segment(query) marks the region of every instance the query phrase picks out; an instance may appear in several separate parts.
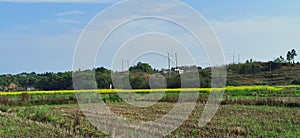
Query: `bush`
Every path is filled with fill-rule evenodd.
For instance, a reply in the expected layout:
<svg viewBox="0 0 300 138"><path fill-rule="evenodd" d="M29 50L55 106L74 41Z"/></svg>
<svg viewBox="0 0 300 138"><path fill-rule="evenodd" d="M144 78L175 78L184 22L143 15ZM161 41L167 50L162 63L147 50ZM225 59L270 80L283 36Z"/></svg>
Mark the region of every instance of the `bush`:
<svg viewBox="0 0 300 138"><path fill-rule="evenodd" d="M109 93L109 98L107 99L105 99L105 101L114 102L122 102L123 101L119 96L117 93L111 93L110 95Z"/></svg>
<svg viewBox="0 0 300 138"><path fill-rule="evenodd" d="M52 122L57 122L58 118L55 116L47 116L46 119L47 121Z"/></svg>
<svg viewBox="0 0 300 138"><path fill-rule="evenodd" d="M0 111L5 112L7 112L10 108L11 107L5 106L0 106Z"/></svg>
<svg viewBox="0 0 300 138"><path fill-rule="evenodd" d="M46 105L42 106L39 106L30 108L26 108L24 112L23 113L19 113L18 116L30 119L34 121L46 121L47 119L47 114L50 110L50 107Z"/></svg>
<svg viewBox="0 0 300 138"><path fill-rule="evenodd" d="M291 84L294 85L300 85L300 79L299 79L292 81Z"/></svg>

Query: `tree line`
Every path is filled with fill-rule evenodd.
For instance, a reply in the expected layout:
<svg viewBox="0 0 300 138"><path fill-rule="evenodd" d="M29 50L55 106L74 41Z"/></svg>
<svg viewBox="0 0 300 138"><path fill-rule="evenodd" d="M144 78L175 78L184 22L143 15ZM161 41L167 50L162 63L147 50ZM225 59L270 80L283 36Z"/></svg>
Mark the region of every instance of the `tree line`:
<svg viewBox="0 0 300 138"><path fill-rule="evenodd" d="M165 79L167 84L167 88L181 88L181 74L177 70L181 70L187 75L193 75L196 70L199 77L200 82L200 87L210 87L211 83L211 67L204 68L193 66L185 66L177 68L173 68L170 70L163 69L159 70L152 68L149 64L140 62L136 65L130 67L127 73L130 85L134 89L146 89L150 88L149 81L151 77L151 74L161 74ZM74 89L72 80L73 76L73 72L64 72L54 73L50 72L38 74L34 72L30 73L22 73L14 75L8 74L0 75L0 91L10 91L8 86L12 83L18 86L17 90L21 91L30 90L69 90ZM253 74L277 69L283 66L288 66L300 64L295 62L295 58L297 55L296 50L293 49L287 53L286 60L282 56L272 61L266 63L260 62L255 62L251 59L242 64L231 64L226 66L228 72L236 74ZM80 75L75 75L75 77L79 77L80 80L94 79L96 82L84 81L82 86L86 86L87 87L82 89L91 88L108 89L112 86L113 88L112 74L121 73L123 72L114 72L110 70L103 67L99 67L91 70L78 71ZM230 80L227 81L228 85L236 85L234 84L230 84ZM194 80L190 80L191 82Z"/></svg>
<svg viewBox="0 0 300 138"><path fill-rule="evenodd" d="M14 90L10 90L8 86L13 83L19 87L15 90L21 91L32 90L70 90L74 89L73 87L73 72L62 72L56 73L50 72L38 74L34 72L30 73L22 73L14 75L10 74L0 75L0 91L16 91ZM140 62L136 65L131 67L127 72L129 76L128 78L130 83L130 86L134 89L138 88L142 89L146 89L150 88L149 81L151 75L156 73L161 74L165 77L167 84L167 88L177 88L181 87L181 81L180 74L173 68L169 71L163 70L159 70L152 68L149 64ZM82 89L95 88L104 89L108 89L113 85L112 78L113 74L123 73L121 72L114 72L110 70L103 67L99 67L91 70L87 70L75 72L74 74L80 74L78 75L74 75L79 80L90 80L94 78L95 82L87 81L82 83L90 83L88 84L80 84L83 86ZM197 69L201 78L201 86L206 87L210 87L210 69L203 69L199 67ZM192 67L183 67L187 72Z"/></svg>

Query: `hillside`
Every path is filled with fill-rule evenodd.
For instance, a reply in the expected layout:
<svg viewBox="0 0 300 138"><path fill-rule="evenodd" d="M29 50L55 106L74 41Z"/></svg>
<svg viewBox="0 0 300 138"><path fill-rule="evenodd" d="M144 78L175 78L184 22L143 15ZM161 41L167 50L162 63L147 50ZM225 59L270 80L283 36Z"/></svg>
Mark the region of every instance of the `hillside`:
<svg viewBox="0 0 300 138"><path fill-rule="evenodd" d="M227 81L228 79L228 85L288 85L299 84L300 76L300 65L298 64L297 64L293 66L283 66L277 69L275 69L271 71L263 71L256 73L245 74L237 73L232 71L228 71L228 76Z"/></svg>

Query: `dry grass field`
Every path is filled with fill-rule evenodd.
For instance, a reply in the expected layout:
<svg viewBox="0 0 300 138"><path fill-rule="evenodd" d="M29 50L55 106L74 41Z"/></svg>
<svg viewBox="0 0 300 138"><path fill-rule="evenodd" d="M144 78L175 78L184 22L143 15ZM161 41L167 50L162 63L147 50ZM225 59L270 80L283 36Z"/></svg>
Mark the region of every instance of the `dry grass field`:
<svg viewBox="0 0 300 138"><path fill-rule="evenodd" d="M204 108L209 93L205 92L201 92L194 110L187 120L178 128L170 134L164 137L298 137L300 134L300 106L299 87L293 86L285 86L284 88L280 87L266 89L264 87L249 89L251 87L236 88L232 87L225 92L223 101L217 112L210 122L204 127L199 127L198 123ZM108 135L99 130L94 126L86 118L76 101L74 94L47 94L29 95L23 94L19 95L1 96L0 113L0 136L3 137L95 137L110 137ZM178 96L178 92L173 93L166 93L164 97L157 103L153 106L144 108L133 106L121 100L113 93L99 95L105 100L106 105L116 114L122 118L134 121L153 121L167 114L174 106L177 102ZM102 123L113 124L113 121L103 120ZM177 120L176 115L173 120Z"/></svg>

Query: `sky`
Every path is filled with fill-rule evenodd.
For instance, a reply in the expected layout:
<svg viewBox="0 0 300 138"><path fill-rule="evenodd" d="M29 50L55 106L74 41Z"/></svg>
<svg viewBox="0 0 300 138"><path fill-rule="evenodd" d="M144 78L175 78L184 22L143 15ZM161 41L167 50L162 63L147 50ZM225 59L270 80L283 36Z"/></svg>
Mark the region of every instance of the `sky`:
<svg viewBox="0 0 300 138"><path fill-rule="evenodd" d="M24 72L60 72L72 70L74 54L76 50L76 46L81 34L89 23L97 15L117 2L119 0L0 0L0 74L14 74ZM273 60L280 56L286 57L287 50L295 49L300 51L300 0L247 0L243 1L237 0L182 0L180 1L192 7L205 18L218 38L224 52L226 63L232 63L234 54L236 63L240 54L240 62L244 62L248 59L252 59L258 61L266 61ZM172 39L171 34L175 38L180 38L189 45L195 45L192 39L185 36L184 32L169 23L143 20L143 21L130 24L119 30L120 34L134 35L147 31L160 31L168 33L171 36L152 37L163 43L149 43L149 49L153 49L163 47L163 45L176 45L171 42ZM166 50L160 53L135 55L136 57L122 57L119 61L115 61L120 70L123 59L123 67L141 61L150 62L155 68L166 68ZM112 40L107 43L107 47L98 51L96 66L112 67L112 62L115 53L120 52L116 46L122 45L121 41ZM191 47L187 48L195 59L196 64L202 66L207 66L210 64L203 51ZM175 63L175 53L177 53L178 59L178 65L188 65L187 58L181 54L182 49L178 48L168 48L171 56L173 67ZM130 11L136 7L136 4L129 7L120 7L115 13L111 13L111 16L116 16L122 15L121 11ZM141 40L146 38L142 36L125 44L133 46L139 44ZM153 7L153 11L156 10L160 12L164 11L168 8L173 9L172 5L165 5L161 7ZM179 9L173 14L184 19L187 15ZM114 38L125 39L125 37L115 34ZM107 17L106 21L113 21L116 19ZM300 62L300 55L295 59ZM189 22L193 22L190 18L186 18ZM91 53L86 53L87 56Z"/></svg>

